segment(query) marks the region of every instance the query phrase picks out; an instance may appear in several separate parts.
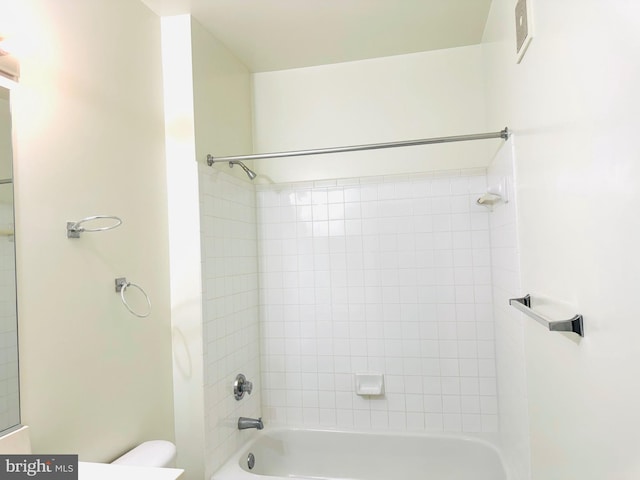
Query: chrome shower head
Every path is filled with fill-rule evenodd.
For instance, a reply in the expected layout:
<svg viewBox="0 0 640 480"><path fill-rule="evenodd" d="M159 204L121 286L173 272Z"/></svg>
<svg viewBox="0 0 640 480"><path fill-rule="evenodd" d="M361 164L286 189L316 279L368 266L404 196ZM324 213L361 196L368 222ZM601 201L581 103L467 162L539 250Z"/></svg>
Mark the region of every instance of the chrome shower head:
<svg viewBox="0 0 640 480"><path fill-rule="evenodd" d="M224 158L218 159L209 154L207 156L207 165L212 166L218 162L227 161L230 168L237 164L242 168L249 178L250 180L254 180L257 176L257 174L246 166L242 161L238 160L225 160Z"/></svg>
<svg viewBox="0 0 640 480"><path fill-rule="evenodd" d="M244 163L238 160L233 160L235 161L229 161L229 166L232 168L234 164L236 164L240 166L245 172L249 178L250 180L254 180L257 176L257 174L246 166Z"/></svg>

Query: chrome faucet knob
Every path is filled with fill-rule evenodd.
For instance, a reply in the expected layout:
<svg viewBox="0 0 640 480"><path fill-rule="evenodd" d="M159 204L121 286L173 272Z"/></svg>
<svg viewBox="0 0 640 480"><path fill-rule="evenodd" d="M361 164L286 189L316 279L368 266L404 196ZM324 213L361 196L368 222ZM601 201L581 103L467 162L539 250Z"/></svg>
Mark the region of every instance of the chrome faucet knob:
<svg viewBox="0 0 640 480"><path fill-rule="evenodd" d="M237 375L234 384L234 398L239 401L243 398L245 393L251 394L253 387L253 383L247 380L244 374L241 373Z"/></svg>
<svg viewBox="0 0 640 480"><path fill-rule="evenodd" d="M252 393L253 385L251 381L245 380L244 384L242 386L242 390L248 394L250 394Z"/></svg>

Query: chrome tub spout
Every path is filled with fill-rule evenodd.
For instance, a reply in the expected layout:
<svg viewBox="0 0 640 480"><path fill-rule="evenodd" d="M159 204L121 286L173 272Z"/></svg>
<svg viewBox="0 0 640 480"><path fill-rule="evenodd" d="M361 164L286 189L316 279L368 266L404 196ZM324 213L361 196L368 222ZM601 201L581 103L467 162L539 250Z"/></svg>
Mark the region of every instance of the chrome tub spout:
<svg viewBox="0 0 640 480"><path fill-rule="evenodd" d="M240 430L254 428L260 430L264 428L263 422L262 422L261 418L256 419L244 417L240 417L238 420L238 429Z"/></svg>

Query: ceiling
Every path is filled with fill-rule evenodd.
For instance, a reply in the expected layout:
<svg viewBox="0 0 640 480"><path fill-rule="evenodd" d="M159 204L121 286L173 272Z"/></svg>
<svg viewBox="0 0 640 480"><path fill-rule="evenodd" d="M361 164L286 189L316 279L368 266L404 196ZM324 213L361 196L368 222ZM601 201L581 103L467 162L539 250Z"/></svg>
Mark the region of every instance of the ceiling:
<svg viewBox="0 0 640 480"><path fill-rule="evenodd" d="M228 48L254 72L278 70L350 61L470 45L480 43L491 2L491 0L141 0L160 16L175 15L189 13Z"/></svg>

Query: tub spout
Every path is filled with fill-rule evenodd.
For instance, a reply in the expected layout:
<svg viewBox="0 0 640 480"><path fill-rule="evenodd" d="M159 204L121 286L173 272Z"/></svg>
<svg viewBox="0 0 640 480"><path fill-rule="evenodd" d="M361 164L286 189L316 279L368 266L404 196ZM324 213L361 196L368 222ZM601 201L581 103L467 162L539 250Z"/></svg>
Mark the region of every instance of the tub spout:
<svg viewBox="0 0 640 480"><path fill-rule="evenodd" d="M245 429L254 428L260 430L264 428L263 422L262 422L261 418L256 419L244 417L240 417L238 420L238 429L241 430Z"/></svg>

